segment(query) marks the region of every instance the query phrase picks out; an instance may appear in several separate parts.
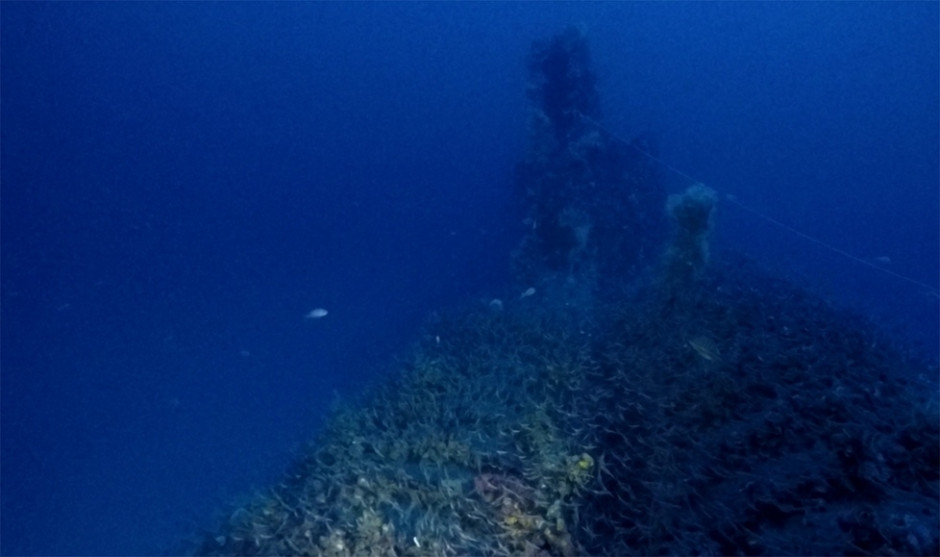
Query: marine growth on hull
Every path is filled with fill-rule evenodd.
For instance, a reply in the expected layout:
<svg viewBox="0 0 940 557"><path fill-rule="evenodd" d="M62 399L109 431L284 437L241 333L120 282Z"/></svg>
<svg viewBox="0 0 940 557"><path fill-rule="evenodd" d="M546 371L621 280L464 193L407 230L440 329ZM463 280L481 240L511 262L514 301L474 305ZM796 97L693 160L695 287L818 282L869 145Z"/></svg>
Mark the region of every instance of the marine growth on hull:
<svg viewBox="0 0 940 557"><path fill-rule="evenodd" d="M579 30L572 29L533 46L529 56L530 148L516 170L517 195L525 211L525 235L511 259L515 281L498 300L445 310L426 324L420 340L396 366L396 373L332 415L326 428L274 487L232 511L192 551L208 555L852 555L939 554L940 440L936 386L925 388L912 377L937 375L936 366L910 356L865 319L845 311L730 254L709 255L709 234L719 221L717 195L699 183L677 196L666 196L650 137L625 143L605 133L587 42Z"/></svg>

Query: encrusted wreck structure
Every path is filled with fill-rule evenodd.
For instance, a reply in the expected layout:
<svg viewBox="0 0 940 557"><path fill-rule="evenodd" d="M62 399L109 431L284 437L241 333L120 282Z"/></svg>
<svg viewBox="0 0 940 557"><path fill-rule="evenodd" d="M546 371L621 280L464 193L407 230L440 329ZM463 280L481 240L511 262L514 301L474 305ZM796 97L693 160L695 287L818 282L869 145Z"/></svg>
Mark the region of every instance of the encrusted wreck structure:
<svg viewBox="0 0 940 557"><path fill-rule="evenodd" d="M916 378L937 376L936 365L913 358L868 322L731 256L709 257L708 240L717 200L709 189L697 185L668 200L650 160L598 129L599 105L584 35L573 29L534 46L529 60L532 145L518 171L519 194L528 212L528 229L513 261L519 285L533 286L537 293L497 308L474 305L454 309L432 323L392 378L376 385L356 403L337 410L324 431L272 489L230 512L192 551L202 555L614 555L939 554L940 442L936 385Z"/></svg>
<svg viewBox="0 0 940 557"><path fill-rule="evenodd" d="M520 284L539 285L543 292L561 294L582 304L611 284L637 275L639 269L651 263L661 250L666 237L665 194L655 163L645 155L656 148L650 137L635 139L636 145L627 145L609 136L600 128L601 109L587 43L583 34L575 27L560 35L534 44L528 58L529 150L516 172L518 195L526 210L526 233L513 261L515 275Z"/></svg>

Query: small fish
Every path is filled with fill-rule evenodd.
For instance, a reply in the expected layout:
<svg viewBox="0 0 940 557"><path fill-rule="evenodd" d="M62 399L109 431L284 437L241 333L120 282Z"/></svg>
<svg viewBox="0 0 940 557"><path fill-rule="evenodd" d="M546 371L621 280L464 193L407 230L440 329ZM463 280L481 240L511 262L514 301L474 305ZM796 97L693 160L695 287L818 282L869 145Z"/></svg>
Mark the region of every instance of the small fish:
<svg viewBox="0 0 940 557"><path fill-rule="evenodd" d="M522 299L533 295L536 293L536 289L533 287L531 287L526 290L520 295L520 299Z"/></svg>
<svg viewBox="0 0 940 557"><path fill-rule="evenodd" d="M319 319L324 317L328 314L328 310L321 308L315 308L305 315L305 319Z"/></svg>
<svg viewBox="0 0 940 557"><path fill-rule="evenodd" d="M696 353L704 359L708 361L717 361L720 357L720 352L716 343L710 338L702 336L698 336L688 341L688 345L695 350Z"/></svg>
<svg viewBox="0 0 940 557"><path fill-rule="evenodd" d="M488 304L489 308L494 311L501 311L503 308L503 302L497 298L493 298Z"/></svg>

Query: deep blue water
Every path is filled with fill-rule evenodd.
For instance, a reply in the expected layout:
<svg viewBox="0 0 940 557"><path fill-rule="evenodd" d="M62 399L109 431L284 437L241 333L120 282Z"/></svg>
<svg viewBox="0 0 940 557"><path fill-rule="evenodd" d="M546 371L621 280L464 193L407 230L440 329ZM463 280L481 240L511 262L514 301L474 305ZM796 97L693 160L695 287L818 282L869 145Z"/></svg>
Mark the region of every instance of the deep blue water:
<svg viewBox="0 0 940 557"><path fill-rule="evenodd" d="M512 167L526 148L525 56L532 41L554 35L572 23L586 26L608 130L626 138L648 131L658 135L662 160L755 210L909 281L849 259L726 202L719 207L717 244L743 252L866 313L932 356L937 351L940 260L940 123L938 3L582 4L380 4L2 3L2 175L2 275L2 540L4 554L135 554L167 551L230 502L276 479L299 445L313 436L334 398L353 395L405 350L429 312L499 291L509 279L509 254L521 236L513 201ZM664 169L671 192L686 188L685 178ZM316 306L330 310L321 321L302 318Z"/></svg>

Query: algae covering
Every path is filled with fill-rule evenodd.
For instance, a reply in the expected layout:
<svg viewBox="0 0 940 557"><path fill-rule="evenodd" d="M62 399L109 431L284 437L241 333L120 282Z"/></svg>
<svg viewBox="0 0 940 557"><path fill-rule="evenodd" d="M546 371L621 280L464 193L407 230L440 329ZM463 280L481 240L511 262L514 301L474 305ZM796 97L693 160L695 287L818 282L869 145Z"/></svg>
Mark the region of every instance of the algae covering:
<svg viewBox="0 0 940 557"><path fill-rule="evenodd" d="M376 387L359 404L336 412L327 430L276 488L233 514L196 552L203 554L378 555L937 554L938 437L936 396L901 377L936 372L896 351L867 324L791 286L736 263L732 275L716 270L679 296L649 289L618 301L592 324L573 312L544 311L535 303L508 304L501 312L480 306L428 324L426 335L401 366L400 377ZM704 338L720 356L707 358L695 345Z"/></svg>
<svg viewBox="0 0 940 557"><path fill-rule="evenodd" d="M389 375L354 402L335 411L326 428L276 486L225 516L215 531L204 535L193 553L211 555L600 555L939 554L940 471L936 366L909 355L867 322L730 254L708 253L717 197L701 184L667 201L654 171L588 124L600 115L583 35L573 30L534 47L530 60L533 109L532 148L517 177L531 223L513 260L518 282L502 301L469 304L428 320L419 340ZM619 186L632 209L604 200ZM673 224L672 242L664 240L668 218ZM610 224L618 213L625 219L623 228Z"/></svg>

